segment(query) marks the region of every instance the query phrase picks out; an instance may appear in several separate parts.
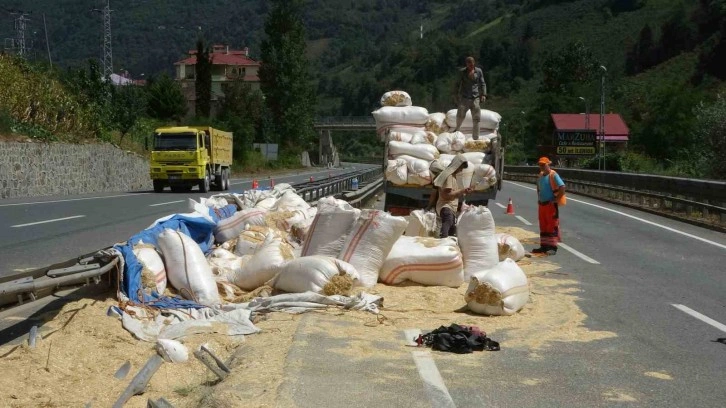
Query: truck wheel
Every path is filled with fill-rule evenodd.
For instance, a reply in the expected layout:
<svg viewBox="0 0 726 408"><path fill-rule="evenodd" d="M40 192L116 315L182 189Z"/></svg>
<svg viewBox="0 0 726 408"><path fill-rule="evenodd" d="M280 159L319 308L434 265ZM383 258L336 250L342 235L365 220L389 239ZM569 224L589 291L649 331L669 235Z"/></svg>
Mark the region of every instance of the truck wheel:
<svg viewBox="0 0 726 408"><path fill-rule="evenodd" d="M225 190L224 189L224 176L222 172L220 175L215 176L214 186L214 190L219 191Z"/></svg>
<svg viewBox="0 0 726 408"><path fill-rule="evenodd" d="M225 192L227 189L228 191L230 186L229 179L229 172L226 168L224 171L223 169L224 188Z"/></svg>
<svg viewBox="0 0 726 408"><path fill-rule="evenodd" d="M155 193L159 193L163 192L164 188L164 185L162 181L160 180L153 180L153 188Z"/></svg>
<svg viewBox="0 0 726 408"><path fill-rule="evenodd" d="M199 191L203 193L207 193L210 189L210 176L208 172L203 179L199 181Z"/></svg>

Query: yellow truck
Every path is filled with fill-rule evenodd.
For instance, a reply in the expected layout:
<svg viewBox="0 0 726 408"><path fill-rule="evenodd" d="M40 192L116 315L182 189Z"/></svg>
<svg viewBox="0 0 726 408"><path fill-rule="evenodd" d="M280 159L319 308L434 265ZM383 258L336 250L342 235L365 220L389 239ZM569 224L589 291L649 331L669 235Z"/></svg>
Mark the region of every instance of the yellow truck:
<svg viewBox="0 0 726 408"><path fill-rule="evenodd" d="M200 192L205 193L209 191L212 186L218 191L229 190L229 179L231 174L233 137L232 133L206 126L161 127L154 131L150 165L150 174L155 192L162 192L167 185L174 191L189 191L194 186L198 186Z"/></svg>

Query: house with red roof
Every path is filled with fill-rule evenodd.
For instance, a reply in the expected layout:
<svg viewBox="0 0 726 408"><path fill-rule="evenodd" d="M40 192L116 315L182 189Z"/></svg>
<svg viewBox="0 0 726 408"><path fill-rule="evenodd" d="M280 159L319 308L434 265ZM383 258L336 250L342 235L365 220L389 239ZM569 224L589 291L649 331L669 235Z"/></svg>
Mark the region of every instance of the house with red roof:
<svg viewBox="0 0 726 408"><path fill-rule="evenodd" d="M259 89L259 81L258 71L261 63L249 57L249 49L246 47L241 50L231 50L228 45L214 45L211 50L210 55L212 66L212 85L211 94L213 115L215 113L224 94L225 87L235 81L240 80L250 84L253 89ZM175 79L179 82L187 100L188 113L194 115L196 95L195 88L195 68L197 60L197 49L188 50L188 57L175 63Z"/></svg>
<svg viewBox="0 0 726 408"><path fill-rule="evenodd" d="M566 159L566 164L576 159L596 156L600 150L600 114L580 114L559 113L551 115L554 125L554 130L551 144L546 146L538 146L539 154L550 156L553 160ZM603 115L604 123L604 132L605 151L610 152L625 148L629 139L629 129L620 115L611 113Z"/></svg>
<svg viewBox="0 0 726 408"><path fill-rule="evenodd" d="M567 132L588 130L593 131L599 135L600 118L600 114L568 114L561 113L557 114L551 114L555 129L555 133L560 132ZM609 113L604 115L604 137L606 145L615 143L622 144L626 143L629 139L629 129L620 115L618 114Z"/></svg>

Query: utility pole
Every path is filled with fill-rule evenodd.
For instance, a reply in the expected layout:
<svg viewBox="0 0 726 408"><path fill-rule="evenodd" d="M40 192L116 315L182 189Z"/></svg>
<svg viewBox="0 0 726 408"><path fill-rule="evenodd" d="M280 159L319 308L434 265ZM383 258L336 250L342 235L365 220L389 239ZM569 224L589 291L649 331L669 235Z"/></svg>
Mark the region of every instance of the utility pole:
<svg viewBox="0 0 726 408"><path fill-rule="evenodd" d="M25 17L29 14L21 11L19 12L11 12L11 15L16 15L20 16L15 19L15 27L16 35L14 39L12 39L13 47L16 51L17 55L24 59L28 50L26 44L25 33L26 27L26 23L31 20Z"/></svg>
<svg viewBox="0 0 726 408"><path fill-rule="evenodd" d="M113 73L112 50L112 44L111 37L112 39L111 24L111 15L110 0L107 0L106 6L102 9L93 9L93 11L99 12L102 14L103 22L103 31L104 35L103 40L102 56L103 72L103 77L109 78Z"/></svg>
<svg viewBox="0 0 726 408"><path fill-rule="evenodd" d="M602 163L602 171L606 170L605 149L605 124L604 120L605 104L604 90L605 84L605 77L607 70L605 66L601 65L600 68L602 70L601 79L601 92L600 115L600 122L599 126L600 140L601 143L600 148Z"/></svg>
<svg viewBox="0 0 726 408"><path fill-rule="evenodd" d="M45 12L43 15L44 32L45 32L46 45L49 63L52 70L53 63L52 65L52 60L50 50L47 27L46 23Z"/></svg>

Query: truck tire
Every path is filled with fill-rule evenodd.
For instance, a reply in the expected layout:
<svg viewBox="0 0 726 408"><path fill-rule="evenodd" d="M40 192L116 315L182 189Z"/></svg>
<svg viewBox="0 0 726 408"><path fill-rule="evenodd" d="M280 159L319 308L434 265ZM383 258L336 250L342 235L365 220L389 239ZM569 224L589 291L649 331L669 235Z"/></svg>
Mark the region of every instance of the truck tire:
<svg viewBox="0 0 726 408"><path fill-rule="evenodd" d="M214 190L219 191L223 191L224 189L224 176L223 172L218 175L215 176L214 186Z"/></svg>
<svg viewBox="0 0 726 408"><path fill-rule="evenodd" d="M155 193L162 193L164 189L164 185L162 181L160 180L153 180L153 188Z"/></svg>
<svg viewBox="0 0 726 408"><path fill-rule="evenodd" d="M229 180L229 171L230 170L227 169L223 170L224 182L224 189L225 191L229 190L230 185Z"/></svg>
<svg viewBox="0 0 726 408"><path fill-rule="evenodd" d="M208 172L203 179L199 181L199 190L201 193L205 193L209 192L210 188L210 176Z"/></svg>

